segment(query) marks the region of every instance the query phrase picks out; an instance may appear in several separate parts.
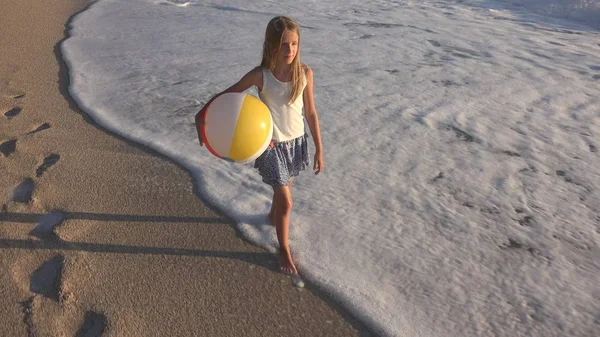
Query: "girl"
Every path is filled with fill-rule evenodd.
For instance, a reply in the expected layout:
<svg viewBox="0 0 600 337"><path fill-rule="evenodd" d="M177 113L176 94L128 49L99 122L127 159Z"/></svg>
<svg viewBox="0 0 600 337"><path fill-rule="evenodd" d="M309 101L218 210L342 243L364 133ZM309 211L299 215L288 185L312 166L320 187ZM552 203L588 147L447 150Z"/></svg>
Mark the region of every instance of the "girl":
<svg viewBox="0 0 600 337"><path fill-rule="evenodd" d="M201 133L206 109L215 98L224 93L231 92L242 92L255 85L259 90L259 97L268 107L272 115L273 123L273 138L268 148L255 162L254 167L258 169L263 181L273 187L273 196L271 208L268 217L271 224L275 225L279 246L279 259L281 271L288 275L297 275L297 270L292 258L288 242L289 223L292 206L292 196L291 192L292 180L309 165L307 137L304 129L303 110L316 148L313 167L315 174L322 172L324 167L319 124L313 96L313 73L311 69L300 62L300 36L299 27L291 18L279 16L270 20L266 29L261 64L246 74L236 83L210 100L196 116L196 125L201 146L203 146Z"/></svg>

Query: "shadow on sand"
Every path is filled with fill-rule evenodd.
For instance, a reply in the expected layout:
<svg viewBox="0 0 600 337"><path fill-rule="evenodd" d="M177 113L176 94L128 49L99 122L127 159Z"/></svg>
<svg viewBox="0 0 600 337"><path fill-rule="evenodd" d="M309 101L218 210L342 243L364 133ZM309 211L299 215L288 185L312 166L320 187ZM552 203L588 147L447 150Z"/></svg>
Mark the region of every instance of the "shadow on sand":
<svg viewBox="0 0 600 337"><path fill-rule="evenodd" d="M96 253L137 254L198 257L203 258L218 258L238 260L265 268L275 273L279 273L277 258L273 253L265 252L254 252L224 251L182 248L177 248L94 243L69 241L62 240L58 235L46 235L40 240L12 239L0 238L0 250L5 249L45 250L61 252L76 251ZM64 220L71 219L79 219L103 221L142 222L152 223L167 222L175 225L185 223L209 224L222 225L224 219L216 217L185 217L106 214L81 212L65 213ZM358 331L359 336L366 337L377 336L374 332L329 295L326 291L307 281L305 288L324 302L334 310ZM45 214L32 214L5 212L0 214L0 223L21 223L36 224Z"/></svg>

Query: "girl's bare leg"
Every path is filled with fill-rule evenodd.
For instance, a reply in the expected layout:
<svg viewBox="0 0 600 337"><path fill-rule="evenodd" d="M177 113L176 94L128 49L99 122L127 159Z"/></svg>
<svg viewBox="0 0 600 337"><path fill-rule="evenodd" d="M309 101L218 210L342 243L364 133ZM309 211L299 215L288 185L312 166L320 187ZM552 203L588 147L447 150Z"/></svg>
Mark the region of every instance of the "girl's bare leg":
<svg viewBox="0 0 600 337"><path fill-rule="evenodd" d="M276 222L275 223L276 209L277 209L276 202L275 193L274 191L271 207L268 216L269 222L271 226L275 226Z"/></svg>
<svg viewBox="0 0 600 337"><path fill-rule="evenodd" d="M288 241L289 233L289 223L292 207L292 202L291 189L289 185L274 188L274 203L275 207L274 216L275 224L279 246L279 259L281 271L285 274L289 274L293 275L298 273L292 259Z"/></svg>
<svg viewBox="0 0 600 337"><path fill-rule="evenodd" d="M276 222L275 221L276 211L277 209L275 196L275 192L274 190L273 196L272 203L268 216L269 222L271 226L275 226ZM291 192L292 184L293 180L291 178L288 185L290 189L290 194Z"/></svg>

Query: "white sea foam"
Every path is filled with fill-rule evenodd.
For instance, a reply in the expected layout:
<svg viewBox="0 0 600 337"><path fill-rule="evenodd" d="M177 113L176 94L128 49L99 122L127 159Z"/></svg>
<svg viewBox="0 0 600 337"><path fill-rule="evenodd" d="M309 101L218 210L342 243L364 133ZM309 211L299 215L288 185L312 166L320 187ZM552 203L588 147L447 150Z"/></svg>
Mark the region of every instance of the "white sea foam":
<svg viewBox="0 0 600 337"><path fill-rule="evenodd" d="M542 16L543 1L311 1L251 2L247 1L171 2L174 6L151 0L101 0L76 17L62 49L72 78L70 91L82 108L104 127L157 150L178 161L194 174L201 196L236 220L248 239L273 251L277 241L272 227L265 224L271 193L252 167L219 161L198 145L193 124L195 114L209 97L230 85L259 63L264 28L271 17L282 14L293 16L302 26L302 59L315 70L315 98L320 117L325 153L325 173L316 177L307 171L296 180L290 242L303 275L329 292L383 336L597 336L600 329L600 157L600 33L592 28L599 18L597 1L577 1L585 6L566 18L587 17L580 22L551 18L567 12L560 10Z"/></svg>
<svg viewBox="0 0 600 337"><path fill-rule="evenodd" d="M520 7L528 11L550 17L565 19L585 24L600 30L600 3L596 0L521 0L517 1L511 0L500 0L496 2L509 6L513 9Z"/></svg>

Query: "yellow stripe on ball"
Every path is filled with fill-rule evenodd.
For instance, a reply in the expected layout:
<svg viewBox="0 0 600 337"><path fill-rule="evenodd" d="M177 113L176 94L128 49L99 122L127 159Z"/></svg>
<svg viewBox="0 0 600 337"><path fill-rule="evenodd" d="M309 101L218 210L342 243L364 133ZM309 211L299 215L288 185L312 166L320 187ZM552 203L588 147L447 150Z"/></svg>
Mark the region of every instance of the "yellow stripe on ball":
<svg viewBox="0 0 600 337"><path fill-rule="evenodd" d="M229 157L235 161L244 161L256 155L258 151L265 148L267 144L271 141L272 123L270 112L264 103L254 96L246 95L238 116L236 127L230 149Z"/></svg>

